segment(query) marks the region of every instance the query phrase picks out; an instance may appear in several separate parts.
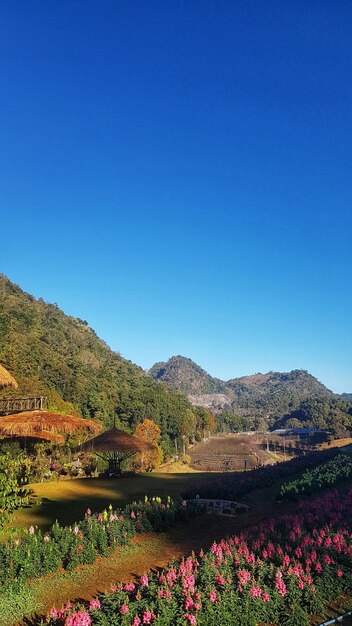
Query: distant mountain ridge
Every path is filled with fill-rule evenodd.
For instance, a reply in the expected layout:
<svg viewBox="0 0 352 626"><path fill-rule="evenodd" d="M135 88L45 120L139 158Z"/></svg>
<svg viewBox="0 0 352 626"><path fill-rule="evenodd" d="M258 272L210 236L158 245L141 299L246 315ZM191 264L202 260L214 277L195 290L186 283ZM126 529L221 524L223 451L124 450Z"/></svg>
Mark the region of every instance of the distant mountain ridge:
<svg viewBox="0 0 352 626"><path fill-rule="evenodd" d="M224 381L210 376L205 370L188 358L179 355L171 357L167 362L156 363L147 373L155 379L164 382L172 387L185 393L192 403L212 409L218 412L222 409L232 410L240 414L250 413L253 415L257 414L267 417L284 415L299 407L302 401L312 397L332 398L336 395L313 376L304 370L294 370L290 372L269 372L265 374L258 373Z"/></svg>

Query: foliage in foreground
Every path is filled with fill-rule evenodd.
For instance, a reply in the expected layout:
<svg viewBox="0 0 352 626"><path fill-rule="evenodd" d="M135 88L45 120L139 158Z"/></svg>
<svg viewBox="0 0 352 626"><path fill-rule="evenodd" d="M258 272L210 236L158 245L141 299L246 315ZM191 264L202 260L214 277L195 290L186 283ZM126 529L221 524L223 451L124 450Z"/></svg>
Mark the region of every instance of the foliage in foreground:
<svg viewBox="0 0 352 626"><path fill-rule="evenodd" d="M349 478L352 474L352 459L346 455L341 454L322 465L307 470L297 479L283 484L280 489L280 497L286 500L290 499L294 499L302 495L308 495L332 486L336 483Z"/></svg>
<svg viewBox="0 0 352 626"><path fill-rule="evenodd" d="M36 603L35 595L31 587L23 582L19 581L5 585L1 588L0 599L0 626L6 626L20 621L24 614L34 613L36 609Z"/></svg>
<svg viewBox="0 0 352 626"><path fill-rule="evenodd" d="M259 622L289 626L308 626L310 614L322 614L325 602L345 592L352 593L352 489L344 497L334 491L310 503L302 503L298 514L267 521L261 525L228 540L213 544L210 551L197 557L193 555L179 563L174 563L161 573L142 576L138 584L131 583L112 586L110 591L90 602L89 607L68 605L59 610L52 608L48 621L49 626L138 626L146 624L157 626L235 626L254 626Z"/></svg>
<svg viewBox="0 0 352 626"><path fill-rule="evenodd" d="M107 556L119 546L126 545L134 535L153 530L159 532L166 531L178 521L183 521L200 512L200 507L190 503L173 502L169 497L164 504L160 497L149 500L146 496L145 502L128 505L123 511L119 510L113 511L111 506L101 513L93 515L88 508L84 519L73 526L63 527L56 523L52 526L51 531L44 534L40 531L36 532L33 526L29 528L25 536L21 538L12 539L6 543L0 544L0 585L13 581L39 577L62 568L71 571L78 565L93 563L98 556Z"/></svg>
<svg viewBox="0 0 352 626"><path fill-rule="evenodd" d="M21 452L17 458L12 457L9 453L0 454L0 528L8 518L9 514L16 509L28 503L29 497L29 490L26 484L28 480L30 470L29 461Z"/></svg>

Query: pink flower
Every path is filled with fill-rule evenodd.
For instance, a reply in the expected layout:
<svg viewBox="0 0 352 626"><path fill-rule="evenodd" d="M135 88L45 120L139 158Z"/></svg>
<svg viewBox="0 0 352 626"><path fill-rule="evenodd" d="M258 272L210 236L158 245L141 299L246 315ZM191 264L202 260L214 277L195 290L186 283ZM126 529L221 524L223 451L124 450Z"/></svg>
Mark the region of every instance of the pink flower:
<svg viewBox="0 0 352 626"><path fill-rule="evenodd" d="M270 601L270 597L268 593L264 592L262 595L262 601L266 603Z"/></svg>
<svg viewBox="0 0 352 626"><path fill-rule="evenodd" d="M252 597L260 597L262 594L262 589L259 587L251 587L249 591Z"/></svg>
<svg viewBox="0 0 352 626"><path fill-rule="evenodd" d="M183 618L188 621L191 626L195 626L197 625L197 621L195 616L191 614L187 613L183 615Z"/></svg>
<svg viewBox="0 0 352 626"><path fill-rule="evenodd" d="M132 623L132 626L140 626L141 623L141 619L137 616L135 616Z"/></svg>
<svg viewBox="0 0 352 626"><path fill-rule="evenodd" d="M92 622L91 618L87 612L85 611L79 611L76 613L74 613L68 616L65 621L64 626L91 626Z"/></svg>
<svg viewBox="0 0 352 626"><path fill-rule="evenodd" d="M142 575L144 576L141 576L140 580L140 584L143 586L148 587L149 585L149 580L147 575Z"/></svg>
<svg viewBox="0 0 352 626"><path fill-rule="evenodd" d="M133 519L135 519L136 516L134 511L132 510L130 514L130 518Z"/></svg>
<svg viewBox="0 0 352 626"><path fill-rule="evenodd" d="M193 599L191 597L187 597L185 603L185 607L186 611L187 611L193 607L194 603Z"/></svg>
<svg viewBox="0 0 352 626"><path fill-rule="evenodd" d="M91 515L91 512L90 508L87 508L86 514L89 516Z"/></svg>
<svg viewBox="0 0 352 626"><path fill-rule="evenodd" d="M43 538L43 539L45 543L49 543L50 542L50 538L48 534L46 534Z"/></svg>
<svg viewBox="0 0 352 626"><path fill-rule="evenodd" d="M124 585L124 590L128 592L133 592L135 589L135 584L132 582L131 582Z"/></svg>
<svg viewBox="0 0 352 626"><path fill-rule="evenodd" d="M153 613L149 610L145 610L143 614L143 624L150 624L155 617L156 617L154 613Z"/></svg>
<svg viewBox="0 0 352 626"><path fill-rule="evenodd" d="M120 608L120 612L123 614L127 614L129 612L129 608L127 604L122 604Z"/></svg>
<svg viewBox="0 0 352 626"><path fill-rule="evenodd" d="M73 530L74 534L77 535L78 535L79 531L79 528L76 524Z"/></svg>
<svg viewBox="0 0 352 626"><path fill-rule="evenodd" d="M32 535L35 533L35 530L33 525L31 525L28 530L29 534Z"/></svg>
<svg viewBox="0 0 352 626"><path fill-rule="evenodd" d="M343 575L343 574L342 570L338 569L336 572L336 573L338 577L342 577Z"/></svg>
<svg viewBox="0 0 352 626"><path fill-rule="evenodd" d="M92 600L89 605L89 609L90 611L97 610L101 608L101 603L99 599L94 599L96 600Z"/></svg>
<svg viewBox="0 0 352 626"><path fill-rule="evenodd" d="M100 513L99 512L97 519L99 523L100 521L100 523L103 522L103 515Z"/></svg>
<svg viewBox="0 0 352 626"><path fill-rule="evenodd" d="M217 595L216 591L212 590L214 591L209 592L209 600L212 602L216 602L217 600Z"/></svg>

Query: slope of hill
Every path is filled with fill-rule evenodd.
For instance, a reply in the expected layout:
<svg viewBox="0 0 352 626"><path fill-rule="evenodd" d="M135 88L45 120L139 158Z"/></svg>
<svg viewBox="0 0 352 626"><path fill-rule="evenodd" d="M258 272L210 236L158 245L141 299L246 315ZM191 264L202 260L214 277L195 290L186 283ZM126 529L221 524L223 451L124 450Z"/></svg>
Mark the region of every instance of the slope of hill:
<svg viewBox="0 0 352 626"><path fill-rule="evenodd" d="M314 377L304 370L294 370L286 373L272 372L241 377L229 380L226 384L235 392L235 404L242 409L260 409L263 414L274 415L282 415L294 409L299 407L300 403L310 397L315 397L332 398L334 394Z"/></svg>
<svg viewBox="0 0 352 626"><path fill-rule="evenodd" d="M352 402L352 393L342 393L341 396L342 399L349 402Z"/></svg>
<svg viewBox="0 0 352 626"><path fill-rule="evenodd" d="M192 403L216 410L224 409L231 410L242 415L248 414L253 417L257 415L266 417L281 416L299 407L302 401L312 397L331 398L335 395L314 377L304 370L294 370L288 373L272 372L264 374L256 374L232 379L226 382L212 377L204 370L189 359L178 356L170 358L167 362L155 364L149 371L149 375L187 394Z"/></svg>
<svg viewBox="0 0 352 626"><path fill-rule="evenodd" d="M222 393L229 393L229 390L224 382L216 378L214 378L198 365L190 359L179 355L171 357L167 362L160 362L155 364L147 373L156 380L160 380L185 393L191 395Z"/></svg>
<svg viewBox="0 0 352 626"><path fill-rule="evenodd" d="M4 276L0 274L0 361L15 377L20 386L17 390L0 392L0 397L20 396L25 394L36 395L47 395L49 399L49 408L70 411L76 409L87 417L98 419L110 425L115 417L123 425L132 427L147 416L160 424L164 438L177 436L181 431L184 416L191 410L191 405L184 395L153 380L140 368L115 353L100 339L85 321L66 315L54 304L47 304L41 299L37 300L12 283Z"/></svg>

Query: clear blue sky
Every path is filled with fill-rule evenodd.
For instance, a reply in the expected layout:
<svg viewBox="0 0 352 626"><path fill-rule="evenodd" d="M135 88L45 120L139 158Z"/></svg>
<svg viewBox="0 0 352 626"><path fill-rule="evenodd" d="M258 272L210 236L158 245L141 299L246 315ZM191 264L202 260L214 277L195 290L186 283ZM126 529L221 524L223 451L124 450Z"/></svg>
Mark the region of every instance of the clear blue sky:
<svg viewBox="0 0 352 626"><path fill-rule="evenodd" d="M336 392L352 391L352 211L351 207L352 119L352 5L349 1L153 0L2 0L0 7L0 151L1 271L25 290L57 304L70 314L84 318L111 347L145 368L176 353L191 357L211 373L225 379L257 371L307 369Z"/></svg>

